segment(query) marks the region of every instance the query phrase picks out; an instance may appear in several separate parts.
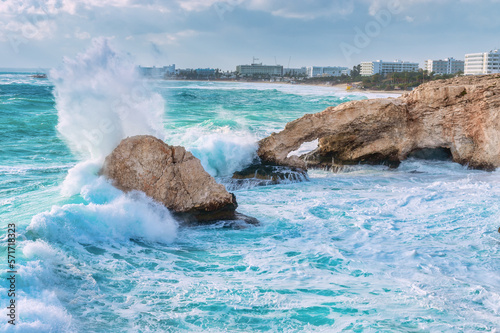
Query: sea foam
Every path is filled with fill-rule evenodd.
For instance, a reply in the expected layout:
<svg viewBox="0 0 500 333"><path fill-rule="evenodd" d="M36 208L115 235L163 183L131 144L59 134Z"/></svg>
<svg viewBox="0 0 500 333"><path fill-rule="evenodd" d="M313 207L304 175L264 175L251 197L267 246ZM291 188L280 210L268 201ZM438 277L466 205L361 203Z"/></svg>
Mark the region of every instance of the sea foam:
<svg viewBox="0 0 500 333"><path fill-rule="evenodd" d="M59 122L57 128L73 150L84 158L101 159L108 155L119 143L124 137L142 134L148 134L163 138L165 134L163 128L162 118L164 110L164 100L160 95L149 90L140 80L132 62L121 55L110 46L109 40L102 38L93 40L90 48L84 53L79 54L73 59L65 58L62 68L50 71L50 75L55 87L56 107L58 111Z"/></svg>
<svg viewBox="0 0 500 333"><path fill-rule="evenodd" d="M79 54L73 59L65 58L63 66L49 73L54 85L54 91L59 121L57 129L73 152L84 161L85 166L77 166L69 174L63 186L63 194L73 195L78 193L80 184L90 170L94 175L97 168L88 165L100 166L107 155L126 137L143 134L149 134L164 140L165 134L163 127L164 100L161 96L149 89L140 79L132 62L113 48L107 38L93 39L91 46L86 52Z"/></svg>
<svg viewBox="0 0 500 333"><path fill-rule="evenodd" d="M80 166L83 177L73 184L80 196L59 198L51 187L33 190L26 185L47 178L48 174L28 172L23 181L5 183L27 188L18 191L4 220L19 221L19 280L20 322L15 326L19 332L49 332L174 331L185 332L255 331L438 331L493 332L500 327L499 260L500 172L473 171L452 162L407 160L396 170L381 166L354 165L350 172L334 173L310 169L310 182L238 189L239 211L259 218L262 227L239 230L224 229L221 225L178 229L176 243L164 245L169 236L159 237L141 230L141 226L152 226L148 201L125 195L97 176L91 164ZM264 94L259 91L220 92L216 82L214 91L196 92L196 105L170 103L169 144L180 144L207 154L225 139L243 146L252 139L246 132L260 137L281 129L286 122L309 112L321 111L333 99L311 96L282 95L279 91ZM235 111L230 124L220 112L214 117L214 104L225 104L224 109ZM43 143L43 150L60 150L59 142L51 133ZM23 224L32 215L49 209L34 219L28 235ZM185 114L188 107L194 116L187 122L174 122ZM27 151L33 148L29 143L17 143L12 135L12 142ZM236 139L217 129L228 125ZM0 288L0 297L4 303L7 298L6 288ZM159 81L163 84L182 85L203 84ZM234 123L234 117L246 117L250 122ZM161 226L169 227L171 220L165 214ZM52 176L65 175L68 168L62 168ZM68 160L63 158L54 165L67 165ZM3 322L0 330L13 330ZM206 138L214 133L214 145ZM19 173L8 170L8 178ZM12 158L4 152L4 162ZM180 135L174 143L172 133ZM60 205L51 211L50 204ZM68 154L63 149L58 156Z"/></svg>
<svg viewBox="0 0 500 333"><path fill-rule="evenodd" d="M54 82L59 123L57 129L73 152L81 158L81 162L69 170L62 187L62 194L69 196L80 194L79 203L72 203L61 206L55 206L49 211L34 216L27 230L37 239L64 244L91 244L102 242L109 243L140 239L146 241L166 243L174 241L177 231L177 223L166 208L142 193L136 192L124 193L114 187L103 177L98 175L105 157L126 137L141 134L150 134L162 139L166 136L163 126L164 99L141 82L132 63L125 57L114 50L107 38L94 39L88 50L72 59L66 58L61 69L51 71L51 78Z"/></svg>
<svg viewBox="0 0 500 333"><path fill-rule="evenodd" d="M27 230L36 237L50 242L65 243L69 242L90 244L101 243L125 242L131 239L140 239L146 241L165 243L171 242L175 239L177 231L177 223L166 208L141 192L131 192L126 194L115 188L101 177L88 185L84 186L81 194L87 202L79 204L68 204L61 207L55 206L49 211L34 216Z"/></svg>
<svg viewBox="0 0 500 333"><path fill-rule="evenodd" d="M211 175L215 177L227 177L232 175L235 171L240 170L252 163L256 156L256 152L258 147L255 136L245 131L233 131L226 127L223 127L209 133L204 133L204 131L195 131L196 133L192 133L194 141L189 146L190 151L200 160L205 170Z"/></svg>

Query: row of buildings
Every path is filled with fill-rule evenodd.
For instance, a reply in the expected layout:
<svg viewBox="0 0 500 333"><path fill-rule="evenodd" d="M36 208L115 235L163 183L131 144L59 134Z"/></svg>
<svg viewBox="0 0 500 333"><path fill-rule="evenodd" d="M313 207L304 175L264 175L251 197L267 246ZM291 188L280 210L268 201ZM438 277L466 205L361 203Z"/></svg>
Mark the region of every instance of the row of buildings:
<svg viewBox="0 0 500 333"><path fill-rule="evenodd" d="M315 66L296 68L285 68L280 65L264 65L260 63L256 63L249 65L238 65L234 73L218 72L222 75L226 76L231 74L245 77L260 76L279 77L283 76L300 77L310 77L333 76L349 75L351 70L346 67L323 67ZM159 67L146 67L138 66L139 72L142 76L152 78L161 78L173 76L196 76L202 78L212 78L216 76L217 70L212 68L182 69L176 69L174 65Z"/></svg>
<svg viewBox="0 0 500 333"><path fill-rule="evenodd" d="M463 73L466 75L474 75L500 73L500 50L495 50L490 52L467 54L465 56L465 61L452 58L434 60L430 59L426 61L423 69L440 75ZM236 67L236 71L239 75L246 76L260 75L279 76L302 76L312 78L312 77L333 76L350 75L350 70L346 67L320 67L314 66L298 68L284 68L280 65L270 66L259 64L253 64L249 65L240 65ZM404 61L400 60L390 61L377 60L369 62L362 62L360 65L360 74L363 76L371 76L377 74L385 75L389 73L408 72L418 72L420 67L419 63Z"/></svg>
<svg viewBox="0 0 500 333"><path fill-rule="evenodd" d="M143 76L143 77L158 78L163 78L166 76L173 76L177 74L175 64L171 65L162 67L145 67L139 66L138 68L139 74Z"/></svg>
<svg viewBox="0 0 500 333"><path fill-rule="evenodd" d="M494 50L489 52L468 54L465 55L465 61L452 58L448 58L440 60L434 60L430 59L425 62L424 70L438 74L453 74L462 73L466 75L475 75L500 73L500 50ZM361 76L370 76L376 74L380 74L384 75L389 73L400 72L416 72L420 69L418 63L409 62L397 60L392 62L379 60L370 62L361 62Z"/></svg>
<svg viewBox="0 0 500 333"><path fill-rule="evenodd" d="M431 72L446 74L454 74L460 72L464 73L466 75L476 75L500 73L500 50L494 50L489 52L466 54L465 57L465 61L450 58L442 60L427 60L425 69Z"/></svg>
<svg viewBox="0 0 500 333"><path fill-rule="evenodd" d="M185 69L176 69L174 65L159 67L139 67L140 72L144 77L159 78L174 76L205 78L215 78L221 75L228 77L253 77L257 76L272 77L280 77L284 76L297 77L337 77L343 75L350 75L351 71L348 67L329 66L325 67L315 66L296 68L285 68L280 65L264 65L261 63L253 63L250 65L238 65L234 73L227 72L223 73L211 68ZM467 54L465 56L465 60L459 60L452 58L448 58L440 60L427 60L423 69L430 73L441 74L452 74L463 73L466 75L474 75L500 73L500 50L489 51L491 52ZM377 61L363 62L360 65L360 74L363 76L371 76L377 74L385 75L390 73L407 72L418 72L420 67L418 63L399 60L391 61L375 60Z"/></svg>
<svg viewBox="0 0 500 333"><path fill-rule="evenodd" d="M500 73L500 50L494 50L489 52L468 54L465 55L465 61L452 58L436 60L430 59L426 61L423 69L436 74L452 74L463 73L466 75L474 75ZM298 68L284 68L280 65L270 66L259 64L252 64L250 65L240 65L236 67L236 71L239 75L246 76L260 75L279 76L304 76L311 77L350 75L350 70L346 67L318 67L314 66ZM398 60L394 61L389 61L377 60L369 62L362 62L360 72L361 76L371 76L377 74L385 75L389 73L406 72L418 72L420 67L419 63Z"/></svg>
<svg viewBox="0 0 500 333"><path fill-rule="evenodd" d="M362 62L360 74L363 76L370 76L376 74L385 75L389 73L408 72L418 72L420 67L418 63L403 61L399 60L391 61L376 60L378 61ZM465 67L465 62L462 60L457 60L453 58L447 58L443 60L426 60L425 64L423 69L429 73L433 72L436 74L449 74L464 73Z"/></svg>
<svg viewBox="0 0 500 333"><path fill-rule="evenodd" d="M247 77L256 75L261 76L292 76L296 77L300 76L307 77L336 76L341 76L342 74L349 75L351 70L346 67L336 67L326 66L328 67L313 66L297 68L285 68L280 65L264 65L261 63L254 63L250 65L238 65L235 72L242 76Z"/></svg>
<svg viewBox="0 0 500 333"><path fill-rule="evenodd" d="M216 69L210 68L184 69L176 69L175 64L167 66L159 67L145 67L139 66L138 70L141 76L145 77L154 78L161 78L177 76L196 76L206 78L214 78L216 74Z"/></svg>

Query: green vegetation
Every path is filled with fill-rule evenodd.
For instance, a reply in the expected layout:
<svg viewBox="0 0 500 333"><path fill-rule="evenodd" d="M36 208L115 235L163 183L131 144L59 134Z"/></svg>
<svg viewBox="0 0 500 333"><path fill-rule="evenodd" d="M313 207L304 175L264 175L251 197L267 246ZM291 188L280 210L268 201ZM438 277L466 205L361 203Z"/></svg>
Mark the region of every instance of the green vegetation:
<svg viewBox="0 0 500 333"><path fill-rule="evenodd" d="M423 83L436 80L447 79L464 74L460 73L449 75L438 75L433 72L429 73L426 71L421 70L418 72L410 72L390 73L385 76L378 74L371 76L360 76L360 65L352 67L351 75L343 75L339 77L324 77L310 78L300 81L306 84L319 84L323 83L338 84L354 84L358 87L365 89L376 90L411 90Z"/></svg>
<svg viewBox="0 0 500 333"><path fill-rule="evenodd" d="M193 69L185 69L179 70L179 72L176 76L177 79L196 80L215 80L220 79L222 75L222 71L218 68L217 68L212 72L198 72L197 70Z"/></svg>
<svg viewBox="0 0 500 333"><path fill-rule="evenodd" d="M381 90L410 90L418 86L423 83L436 80L447 79L457 76L455 75L437 75L433 72L429 74L427 71L420 70L419 72L410 72L392 73L388 74L384 77L378 74L368 77L363 77L362 84L366 89Z"/></svg>

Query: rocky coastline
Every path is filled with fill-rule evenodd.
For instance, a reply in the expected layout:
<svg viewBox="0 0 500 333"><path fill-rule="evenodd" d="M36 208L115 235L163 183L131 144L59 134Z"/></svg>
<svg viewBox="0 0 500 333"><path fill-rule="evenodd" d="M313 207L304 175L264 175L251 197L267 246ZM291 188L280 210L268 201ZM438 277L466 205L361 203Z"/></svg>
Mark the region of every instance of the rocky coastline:
<svg viewBox="0 0 500 333"><path fill-rule="evenodd" d="M494 170L500 166L500 74L487 76L463 77L431 82L397 98L374 99L348 102L315 114L308 114L287 124L284 130L261 140L257 154L259 158L254 164L234 173L232 180L236 183L242 183L252 180L256 186L307 180L307 168L338 170L348 165L361 164L383 164L396 169L403 160L411 157L427 159L451 160L474 169ZM206 172L197 158L180 146L171 146L152 136L141 135L124 139L105 160L101 173L111 180L116 187L124 191L140 191L166 206L180 220L190 224L211 223L219 221L239 221L245 224L258 224L257 220L237 212L236 197ZM318 140L317 148L298 157L295 153L300 146Z"/></svg>
<svg viewBox="0 0 500 333"><path fill-rule="evenodd" d="M493 170L500 166L500 75L469 76L429 82L397 98L374 99L348 102L335 107L330 107L318 114L309 114L287 124L284 130L261 140L259 144L258 155L264 163L305 169L310 168L333 168L345 165L360 164L385 164L395 168L402 161L412 156L427 158L448 156L451 160L474 169ZM318 146L314 151L299 157L288 155L303 144L319 139Z"/></svg>

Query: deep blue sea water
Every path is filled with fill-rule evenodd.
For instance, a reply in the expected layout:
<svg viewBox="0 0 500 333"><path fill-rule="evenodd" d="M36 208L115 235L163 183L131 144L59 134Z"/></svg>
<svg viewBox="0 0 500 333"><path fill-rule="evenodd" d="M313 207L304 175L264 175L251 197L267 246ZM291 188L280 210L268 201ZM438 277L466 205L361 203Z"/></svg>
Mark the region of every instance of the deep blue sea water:
<svg viewBox="0 0 500 333"><path fill-rule="evenodd" d="M92 114L88 111L103 101L110 92L88 98L89 85L68 92L63 86L67 81L35 79L25 74L0 73L0 210L2 225L0 269L6 278L6 223L17 224L18 242L16 255L18 318L15 328L6 324L7 282L0 283L1 331L38 332L498 332L500 327L500 189L500 173L473 171L452 162L408 160L395 171L382 166L356 166L339 173L309 171L309 181L271 186L234 186L228 176L253 160L257 140L283 128L288 121L349 100L377 97L373 95L356 95L328 88L246 83L148 81L142 87L160 94L166 103L160 108L164 138L168 143L184 145L200 158L206 170L235 192L241 212L258 218L262 225L238 231L220 226L180 227L166 210L140 194L123 194L97 176L94 164L77 164L87 159L76 146L87 141L98 146L105 145L108 132L103 111ZM138 101L139 97L106 103L111 108L126 108L135 103L147 109L156 103ZM79 132L89 121L103 133ZM88 150L95 156L99 155L94 146ZM119 130L130 133L124 124ZM130 126L141 125L135 119ZM69 109L83 112L64 113Z"/></svg>

